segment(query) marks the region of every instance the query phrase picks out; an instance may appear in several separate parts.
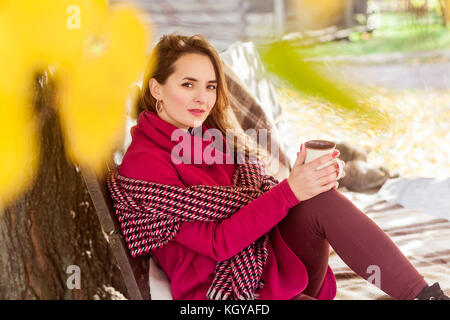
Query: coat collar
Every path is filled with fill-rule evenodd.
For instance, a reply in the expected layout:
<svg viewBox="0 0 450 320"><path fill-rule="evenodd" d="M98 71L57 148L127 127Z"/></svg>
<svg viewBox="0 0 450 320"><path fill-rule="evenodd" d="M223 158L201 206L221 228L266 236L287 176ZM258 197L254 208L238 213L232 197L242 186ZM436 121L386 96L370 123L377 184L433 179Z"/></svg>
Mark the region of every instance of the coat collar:
<svg viewBox="0 0 450 320"><path fill-rule="evenodd" d="M133 131L141 132L152 142L171 154L172 160L175 164L192 164L196 166L203 167L219 163L233 163L233 157L225 138L218 129L209 129L204 124L200 127L192 128L191 132L187 132L178 128L162 119L156 114L148 110L144 110L140 115L136 126Z"/></svg>

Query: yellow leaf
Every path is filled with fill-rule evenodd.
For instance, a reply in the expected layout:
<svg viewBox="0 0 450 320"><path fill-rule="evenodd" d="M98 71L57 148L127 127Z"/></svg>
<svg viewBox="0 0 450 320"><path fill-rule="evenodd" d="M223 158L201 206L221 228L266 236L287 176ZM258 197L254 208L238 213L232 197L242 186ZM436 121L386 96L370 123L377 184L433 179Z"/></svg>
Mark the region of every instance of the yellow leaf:
<svg viewBox="0 0 450 320"><path fill-rule="evenodd" d="M26 58L26 51L20 39L11 31L16 22L10 14L8 3L3 3L0 9L0 69L2 73L0 80L0 194L0 207L12 202L32 181L39 157L38 148L37 134L30 104L31 96L32 67Z"/></svg>
<svg viewBox="0 0 450 320"><path fill-rule="evenodd" d="M30 111L30 106L22 99L20 93L7 95L0 91L0 148L1 152L0 163L0 207L4 206L12 201L30 184L33 179L39 157L36 127L35 123Z"/></svg>
<svg viewBox="0 0 450 320"><path fill-rule="evenodd" d="M60 112L67 144L66 149L71 159L82 166L88 166L97 171L101 171L111 154L119 145L123 138L126 113L126 100L131 91L132 84L138 80L141 73L144 69L148 55L150 32L140 20L138 11L125 7L113 10L107 20L104 32L96 35L96 43L92 42L84 51L77 63L77 69L68 70L61 81L62 85Z"/></svg>
<svg viewBox="0 0 450 320"><path fill-rule="evenodd" d="M38 1L17 0L11 1L11 5L7 10L10 17L14 22L11 29L15 34L26 46L26 51L28 55L28 59L39 69L44 69L49 64L71 64L80 55L83 48L83 43L87 35L97 31L103 23L107 13L108 6L107 0L42 0Z"/></svg>

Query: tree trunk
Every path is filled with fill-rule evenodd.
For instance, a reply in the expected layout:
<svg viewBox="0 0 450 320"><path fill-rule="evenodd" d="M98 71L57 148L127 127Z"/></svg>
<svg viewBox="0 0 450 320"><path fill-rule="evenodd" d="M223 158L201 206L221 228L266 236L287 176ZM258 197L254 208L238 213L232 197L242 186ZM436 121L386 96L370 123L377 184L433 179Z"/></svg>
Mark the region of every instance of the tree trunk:
<svg viewBox="0 0 450 320"><path fill-rule="evenodd" d="M51 106L54 86L45 81L46 77L41 74L36 81L37 92L35 105L40 116L41 131L40 136L41 162L34 183L29 190L14 203L0 212L0 295L0 299L106 299L123 298L126 292L122 277L103 234L92 203L80 173L75 166L66 159L60 123L57 114ZM78 275L73 271L73 266L80 271ZM79 275L79 285L73 280Z"/></svg>

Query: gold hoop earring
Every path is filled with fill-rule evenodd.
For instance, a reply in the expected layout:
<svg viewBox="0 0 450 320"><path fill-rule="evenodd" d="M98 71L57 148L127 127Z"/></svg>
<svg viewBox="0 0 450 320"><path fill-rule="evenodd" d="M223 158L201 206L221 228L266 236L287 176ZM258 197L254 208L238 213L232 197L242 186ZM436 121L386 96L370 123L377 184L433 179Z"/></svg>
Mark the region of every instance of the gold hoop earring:
<svg viewBox="0 0 450 320"><path fill-rule="evenodd" d="M156 100L156 108L155 106L157 113L158 113L162 112L162 105L160 109L158 109L158 102L160 101Z"/></svg>

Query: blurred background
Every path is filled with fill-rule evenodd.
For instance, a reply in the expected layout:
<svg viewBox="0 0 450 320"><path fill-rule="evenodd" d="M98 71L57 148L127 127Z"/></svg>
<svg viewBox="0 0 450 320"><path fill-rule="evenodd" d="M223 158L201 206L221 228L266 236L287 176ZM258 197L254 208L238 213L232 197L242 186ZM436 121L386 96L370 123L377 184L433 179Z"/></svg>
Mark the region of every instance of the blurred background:
<svg viewBox="0 0 450 320"><path fill-rule="evenodd" d="M366 103L389 113L397 121L381 131L366 130L365 124L358 125L358 120L346 117L330 105L294 90L276 77L272 79L285 115L294 129L296 141L289 141L290 145L313 138L321 137L341 141L347 141L372 150L369 154L370 161L387 166L391 170L405 176L450 176L450 149L441 147L450 143L450 28L450 4L448 0L339 0L335 1L279 0L235 0L219 1L207 0L165 1L151 0L128 1L137 2L148 14L147 18L155 27L155 42L162 34L174 32L189 34L201 33L209 39L219 51L225 51L232 43L250 41L261 51L273 41L282 40L288 41L312 64L327 77L355 92L362 92Z"/></svg>
<svg viewBox="0 0 450 320"><path fill-rule="evenodd" d="M129 130L130 122L124 129L125 103L130 85L139 80L138 74L143 70L145 39L149 42L147 54L162 34L174 32L189 35L200 33L208 38L261 105L268 118L278 129L289 159L293 163L300 144L310 139L328 139L340 143L339 148L350 146L354 149L345 153L349 158L359 153L365 155L353 174L347 174L349 191L352 183L360 183L354 190L365 192L371 180L377 179L374 197L361 200L362 205L375 202L375 196L446 219L450 218L450 40L450 0L91 0L43 0L39 2L20 0L0 2L0 70L10 76L0 78L0 148L3 152L0 165L0 299L121 299L129 297L120 271L100 223L77 162L104 164L104 159ZM76 17L76 11L66 11L66 6L78 4L85 27L77 37L66 28L66 19ZM82 272L81 289L72 290L67 287L67 267L77 265ZM297 74L289 79L285 77L286 70L267 70L268 52L276 52L280 66L295 69ZM108 7L126 3L138 6L140 19L128 11L111 14ZM390 121L370 123L366 111L371 109L380 111ZM289 44L289 59L283 60L283 51L270 51L275 43ZM59 103L54 92L68 94L76 104ZM448 259L442 263L444 274L448 274ZM337 106L342 100L351 106L347 109ZM444 239L442 247L448 256L448 241ZM365 107L355 114L347 112L359 106ZM63 61L68 69L57 69ZM438 238L435 234L425 239Z"/></svg>
<svg viewBox="0 0 450 320"><path fill-rule="evenodd" d="M258 44L284 37L301 38L307 36L314 38L307 41L311 45L342 39L354 41L361 38L367 40L366 32L376 31L378 41L391 39L380 49L374 42L364 48L369 52L385 52L389 47L393 50L409 50L401 44L402 40L409 39L410 49L433 49L437 45L445 46L449 37L445 35L448 16L447 10L448 4L446 0L340 0L334 1L320 0L316 1L300 0L233 0L223 1L201 0L167 0L163 1L151 0L109 0L110 3L127 3L138 4L147 14L147 18L156 28L156 39L164 33L179 32L189 34L201 33L207 37L220 52L236 41L252 41ZM415 36L432 37L425 45L413 44ZM354 53L364 53L354 48ZM334 54L347 53L339 51Z"/></svg>

